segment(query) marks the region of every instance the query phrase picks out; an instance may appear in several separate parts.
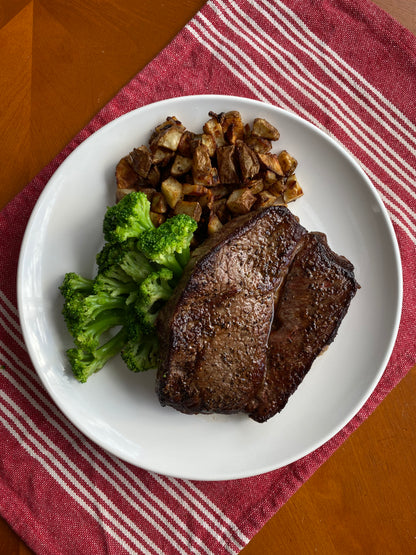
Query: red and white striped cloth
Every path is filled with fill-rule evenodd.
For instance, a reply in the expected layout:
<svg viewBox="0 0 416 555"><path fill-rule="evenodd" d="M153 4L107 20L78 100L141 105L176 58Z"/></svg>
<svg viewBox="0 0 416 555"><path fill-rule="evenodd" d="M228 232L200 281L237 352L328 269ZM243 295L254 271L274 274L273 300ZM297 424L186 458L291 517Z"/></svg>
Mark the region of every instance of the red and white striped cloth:
<svg viewBox="0 0 416 555"><path fill-rule="evenodd" d="M416 38L367 0L210 0L162 53L132 80L46 168L0 214L0 396L0 512L36 553L77 555L86 553L207 554L238 553L263 525L362 422L416 362L415 342L416 272ZM143 104L170 97L205 93L218 93L252 97L295 112L335 137L359 162L377 188L391 216L400 245L404 275L404 309L397 343L383 379L363 409L337 436L310 455L286 467L261 476L228 482L194 482L156 475L121 462L94 445L72 426L48 397L32 367L22 338L16 306L15 284L18 253L27 220L44 185L65 157L82 141L107 122Z"/></svg>

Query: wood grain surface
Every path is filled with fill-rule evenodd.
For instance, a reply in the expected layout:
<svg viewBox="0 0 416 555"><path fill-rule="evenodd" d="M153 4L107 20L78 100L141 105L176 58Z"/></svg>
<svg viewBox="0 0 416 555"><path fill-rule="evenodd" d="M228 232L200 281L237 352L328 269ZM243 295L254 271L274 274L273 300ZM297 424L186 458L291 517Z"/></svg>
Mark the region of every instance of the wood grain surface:
<svg viewBox="0 0 416 555"><path fill-rule="evenodd" d="M0 89L1 99L0 126L0 208L15 196L88 122L97 111L103 106L172 39L205 2L201 0L72 0L0 0ZM313 553L356 554L416 554L416 366L371 416L258 533L243 551L243 555ZM375 0L377 4L416 34L416 2L412 0ZM31 552L4 520L0 520L0 555L27 555Z"/></svg>

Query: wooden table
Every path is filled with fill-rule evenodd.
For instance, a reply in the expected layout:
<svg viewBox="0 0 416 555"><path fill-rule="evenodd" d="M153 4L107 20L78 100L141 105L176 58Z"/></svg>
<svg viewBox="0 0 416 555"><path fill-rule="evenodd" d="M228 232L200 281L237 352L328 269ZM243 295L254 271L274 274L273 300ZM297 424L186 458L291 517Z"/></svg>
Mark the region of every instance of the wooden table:
<svg viewBox="0 0 416 555"><path fill-rule="evenodd" d="M204 0L118 0L73 2L62 0L4 0L0 4L0 91L2 108L0 114L0 166L1 170L0 207L22 189L125 84L169 42L203 4ZM263 528L243 551L244 555L272 554L323 553L408 554L416 551L416 366L374 413ZM375 2L416 34L416 2L412 0L376 0ZM4 521L0 520L0 553L10 555L32 553Z"/></svg>

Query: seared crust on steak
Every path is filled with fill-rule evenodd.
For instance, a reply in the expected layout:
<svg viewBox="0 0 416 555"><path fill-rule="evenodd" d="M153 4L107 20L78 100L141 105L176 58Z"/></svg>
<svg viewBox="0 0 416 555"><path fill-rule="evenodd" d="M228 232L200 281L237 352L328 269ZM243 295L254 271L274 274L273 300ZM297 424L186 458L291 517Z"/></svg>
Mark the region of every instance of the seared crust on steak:
<svg viewBox="0 0 416 555"><path fill-rule="evenodd" d="M161 403L186 413L225 413L246 412L256 421L263 422L282 409L323 347L333 340L340 323L357 288L351 263L330 250L323 235L308 233L285 206L272 206L234 219L196 249L172 297L161 311L157 324L160 343L161 362L157 374L156 389Z"/></svg>

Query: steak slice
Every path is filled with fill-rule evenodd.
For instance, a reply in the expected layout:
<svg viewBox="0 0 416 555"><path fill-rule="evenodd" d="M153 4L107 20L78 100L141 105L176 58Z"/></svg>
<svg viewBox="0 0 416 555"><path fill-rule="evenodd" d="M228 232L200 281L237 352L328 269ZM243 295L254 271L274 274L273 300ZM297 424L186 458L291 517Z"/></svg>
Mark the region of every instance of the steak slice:
<svg viewBox="0 0 416 555"><path fill-rule="evenodd" d="M259 422L264 422L282 410L309 370L316 357L334 340L341 322L358 287L354 277L354 267L347 259L336 254L329 248L325 235L318 233L307 233L302 239L280 292L268 344L267 367L262 384L251 404L250 417Z"/></svg>
<svg viewBox="0 0 416 555"><path fill-rule="evenodd" d="M196 249L172 297L162 310L158 320L161 360L157 375L157 392L162 405L169 405L185 413L216 412L225 413L244 412L263 381L267 360L267 346L273 317L276 291L282 283L298 241L306 231L287 208L275 206L259 212L236 218Z"/></svg>
<svg viewBox="0 0 416 555"><path fill-rule="evenodd" d="M233 220L195 250L174 294L162 310L157 322L160 344L161 362L157 373L156 388L161 404L171 406L184 413L225 413L246 412L257 422L264 422L281 410L306 374L315 358L334 338L357 288L351 263L331 251L323 234L307 232L287 208L282 206L272 206L261 211L248 214Z"/></svg>

